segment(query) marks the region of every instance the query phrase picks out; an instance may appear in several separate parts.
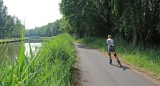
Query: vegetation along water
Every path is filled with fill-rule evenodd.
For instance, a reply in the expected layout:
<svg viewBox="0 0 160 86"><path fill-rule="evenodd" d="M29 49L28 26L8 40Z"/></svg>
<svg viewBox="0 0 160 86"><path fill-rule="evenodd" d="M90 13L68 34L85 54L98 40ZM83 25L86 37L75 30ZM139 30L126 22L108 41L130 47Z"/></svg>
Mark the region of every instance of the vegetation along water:
<svg viewBox="0 0 160 86"><path fill-rule="evenodd" d="M20 53L17 59L11 60L6 58L5 51L8 49L4 49L3 56L1 53L1 60L3 60L3 63L0 63L0 85L5 86L49 86L70 86L72 81L73 81L72 72L72 66L74 65L76 57L75 55L75 51L73 43L72 37L67 34L63 34L52 38L51 40L47 40L44 42L43 43L39 51L36 55L33 54L31 46L30 47L31 50L30 51L31 56L25 56L24 53L24 46L23 42L21 42L20 51Z"/></svg>
<svg viewBox="0 0 160 86"><path fill-rule="evenodd" d="M25 26L18 17L14 16L8 15L7 8L3 3L3 0L0 0L0 39L11 39L21 38L21 33L27 37L33 38L37 41L44 37L48 37L55 36L61 33L68 33L82 39L80 40L82 44L83 43L95 48L98 48L106 52L106 44L105 39L109 34L115 37L116 49L122 59L128 63L142 68L146 70L151 72L158 79L160 79L160 58L159 56L160 52L159 48L160 44L160 0L71 0L69 1L65 0L61 0L60 5L59 3L61 14L63 15L61 19L55 21L39 27L35 27L34 29L25 29L25 34L21 28ZM22 40L20 48L20 53L16 59L8 59L7 53L8 49L5 48L6 44L0 45L0 46L3 51L0 52L0 60L2 61L0 64L0 85L7 85L11 86L20 85L28 85L35 86L44 85L63 86L70 85L72 77L71 69L75 61L75 51L73 45L72 38L66 34L58 36L44 42L38 53L35 55L30 51L31 57L25 56L24 53L24 44Z"/></svg>

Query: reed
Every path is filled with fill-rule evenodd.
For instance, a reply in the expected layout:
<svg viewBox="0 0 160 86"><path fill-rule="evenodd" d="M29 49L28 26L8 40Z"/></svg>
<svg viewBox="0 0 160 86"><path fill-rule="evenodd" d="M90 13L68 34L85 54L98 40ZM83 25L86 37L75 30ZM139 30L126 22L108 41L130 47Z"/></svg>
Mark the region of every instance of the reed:
<svg viewBox="0 0 160 86"><path fill-rule="evenodd" d="M18 58L13 60L7 59L7 49L4 49L3 53L1 53L1 59L3 59L4 63L0 63L0 85L3 86L69 86L71 85L73 80L72 69L73 66L76 61L75 49L74 47L73 40L71 36L67 34L62 34L58 36L52 38L52 39L44 41L39 51L36 55L34 54L33 54L31 46L30 47L30 54L32 55L27 55L27 57L24 53L25 49L24 44L24 40L23 42L24 36L24 32L22 32L21 42L20 47L20 52ZM4 46L6 44L4 44L0 46Z"/></svg>

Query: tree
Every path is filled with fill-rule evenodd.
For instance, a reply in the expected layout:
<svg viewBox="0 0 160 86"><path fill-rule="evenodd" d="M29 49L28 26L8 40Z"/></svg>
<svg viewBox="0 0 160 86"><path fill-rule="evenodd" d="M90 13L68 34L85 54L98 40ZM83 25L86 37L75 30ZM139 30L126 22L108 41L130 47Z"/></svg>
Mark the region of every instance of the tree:
<svg viewBox="0 0 160 86"><path fill-rule="evenodd" d="M7 14L7 7L3 5L3 0L0 0L0 38L5 38L16 37L20 37L21 31L21 27L23 26L18 18L14 16L8 15Z"/></svg>
<svg viewBox="0 0 160 86"><path fill-rule="evenodd" d="M62 0L61 4L60 5L60 9L62 13L66 18L70 26L70 28L73 28L73 33L74 33L80 37L87 36L85 35L98 36L102 36L106 35L106 33L111 33L112 25L111 19L110 18L110 14L111 12L109 3L105 0L77 0L69 0L71 1ZM105 32L105 33L101 33L101 32ZM107 7L106 5L107 3Z"/></svg>
<svg viewBox="0 0 160 86"><path fill-rule="evenodd" d="M70 27L68 22L65 17L62 17L61 21L60 22L60 27L63 33L64 32L73 33L71 31L73 30L70 30Z"/></svg>
<svg viewBox="0 0 160 86"><path fill-rule="evenodd" d="M63 16L68 23L69 29L68 30L74 34L78 35L79 37L88 36L105 36L108 34L116 35L120 35L121 37L129 42L132 42L133 45L139 44L139 43L143 45L147 43L154 44L152 43L156 44L160 43L160 28L160 0L62 0L60 4L60 10L63 15ZM159 40L156 39L159 38Z"/></svg>
<svg viewBox="0 0 160 86"><path fill-rule="evenodd" d="M34 29L26 30L25 33L26 38L27 37L34 36L38 36L42 37L47 36L48 37L52 36L57 35L62 32L61 31L59 24L60 24L60 20L56 20L56 21L52 23L47 23L49 24L39 27L35 27Z"/></svg>
<svg viewBox="0 0 160 86"><path fill-rule="evenodd" d="M0 0L0 35L1 33L0 38L3 38L5 33L4 32L4 26L6 22L7 14L7 7L3 5L3 0Z"/></svg>

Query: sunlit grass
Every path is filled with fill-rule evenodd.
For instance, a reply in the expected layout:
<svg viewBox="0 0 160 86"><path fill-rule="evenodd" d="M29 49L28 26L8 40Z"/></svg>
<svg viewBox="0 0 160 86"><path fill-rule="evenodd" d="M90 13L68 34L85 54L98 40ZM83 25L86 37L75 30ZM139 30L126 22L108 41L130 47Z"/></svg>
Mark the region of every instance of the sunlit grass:
<svg viewBox="0 0 160 86"><path fill-rule="evenodd" d="M17 59L11 61L11 60L6 58L7 56L7 48L2 51L1 52L1 56L0 58L3 59L4 63L0 63L0 85L3 86L70 86L73 80L72 73L72 66L74 65L76 57L75 53L75 49L73 43L72 37L67 34L63 34L53 38L44 42L43 42L42 46L39 51L36 55L33 54L31 46L30 47L30 54L32 55L27 55L31 57L29 57L25 56L24 52L25 50L24 43L23 38L24 40L24 32L22 32L21 42L20 47L20 53ZM2 47L6 45L4 44L3 44Z"/></svg>
<svg viewBox="0 0 160 86"><path fill-rule="evenodd" d="M135 66L145 69L145 70L150 72L154 75L157 76L157 79L160 79L160 57L159 55L160 49L158 49L150 47L150 48L146 46L146 48L145 49L140 46L137 46L135 47L130 44L127 43L120 38L115 38L115 40L116 50L121 59L122 61L122 59L126 62ZM99 50L103 51L107 51L107 49L106 38L96 38L90 37L86 37L82 39L79 39L79 42L89 46L93 48L99 49Z"/></svg>
<svg viewBox="0 0 160 86"><path fill-rule="evenodd" d="M107 48L106 43L106 42L104 38L94 38L90 37L86 37L82 39L77 40L80 42L85 44L89 46L89 47L96 48L102 51L106 51L106 46Z"/></svg>

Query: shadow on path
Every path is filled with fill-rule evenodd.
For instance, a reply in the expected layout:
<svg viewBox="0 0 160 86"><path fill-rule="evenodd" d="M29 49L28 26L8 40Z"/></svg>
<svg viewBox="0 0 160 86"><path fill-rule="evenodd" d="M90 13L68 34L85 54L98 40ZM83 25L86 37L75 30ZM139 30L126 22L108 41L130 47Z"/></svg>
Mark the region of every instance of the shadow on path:
<svg viewBox="0 0 160 86"><path fill-rule="evenodd" d="M124 69L122 70L124 71L128 69L130 69L130 68L124 65L123 64L121 68L119 65L111 64L110 65L120 68Z"/></svg>
<svg viewBox="0 0 160 86"><path fill-rule="evenodd" d="M88 47L84 45L79 45L81 44L77 45L79 49L80 48L90 49L94 49L89 47Z"/></svg>

